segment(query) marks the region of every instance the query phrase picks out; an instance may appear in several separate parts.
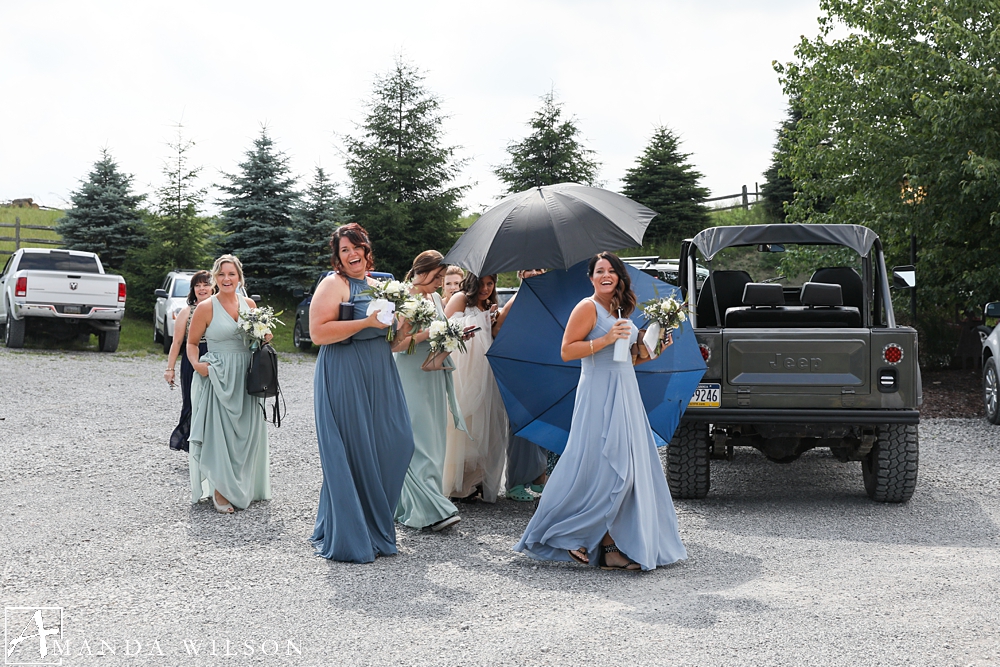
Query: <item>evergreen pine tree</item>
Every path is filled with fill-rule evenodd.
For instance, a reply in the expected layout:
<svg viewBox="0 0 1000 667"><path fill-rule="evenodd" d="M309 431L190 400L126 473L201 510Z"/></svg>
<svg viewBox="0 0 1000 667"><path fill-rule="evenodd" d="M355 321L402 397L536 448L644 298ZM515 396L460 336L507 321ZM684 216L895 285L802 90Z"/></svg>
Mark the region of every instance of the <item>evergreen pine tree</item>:
<svg viewBox="0 0 1000 667"><path fill-rule="evenodd" d="M650 208L658 213L647 229L644 240L653 243L681 239L694 234L707 226L709 222L708 212L701 203L710 192L698 183L703 175L687 162L690 154L681 153L679 137L666 126L657 127L644 152L637 160L636 166L628 169L623 180L622 194Z"/></svg>
<svg viewBox="0 0 1000 667"><path fill-rule="evenodd" d="M317 166L311 183L304 192L304 201L295 231L299 239L308 244L311 249L311 256L305 268L308 272L307 283L315 279L315 268L329 268L330 264L331 250L329 246L330 237L336 227L346 221L346 201L337 192L337 184L330 180L323 168Z"/></svg>
<svg viewBox="0 0 1000 667"><path fill-rule="evenodd" d="M99 159L79 190L71 194L72 208L57 223L56 231L60 234L66 249L94 252L100 255L104 267L114 270L122 270L129 248L146 246L144 227L138 207L145 197L132 191L133 176L122 173L107 148L103 148Z"/></svg>
<svg viewBox="0 0 1000 667"><path fill-rule="evenodd" d="M575 118L562 120L562 104L556 102L554 91L542 96L542 105L528 124L532 131L524 140L508 144L507 150L511 157L510 162L496 167L493 171L506 186L508 194L522 191L538 186L569 182L591 185L595 183L600 164L593 159L594 151L584 147L578 138L579 132Z"/></svg>
<svg viewBox="0 0 1000 667"><path fill-rule="evenodd" d="M764 173L765 183L761 186L762 204L770 217L777 222L785 222L786 214L784 207L785 202L790 202L794 199L795 191L792 179L781 172L788 159L788 148L784 144L783 139L787 139L803 115L794 103L788 108L788 116L778 130L771 165Z"/></svg>
<svg viewBox="0 0 1000 667"><path fill-rule="evenodd" d="M345 137L347 157L346 167L351 179L347 215L368 230L379 270L390 271L400 277L408 270L415 255L427 249L448 250L454 241L453 225L461 211L458 202L466 187L450 185L464 162L454 159L455 147L441 146L443 117L440 113L440 101L423 86L424 75L411 64L398 57L393 67L387 74L376 79L366 119L358 128L359 135Z"/></svg>
<svg viewBox="0 0 1000 667"><path fill-rule="evenodd" d="M246 152L246 160L239 164L239 174L223 174L230 182L218 186L228 197L219 201L222 211L222 227L226 234L221 243L224 251L237 256L243 264L248 290L264 293L288 292L300 285L297 278L302 262L302 249L299 243L289 237L299 203L299 195L294 188L297 181L290 174L287 156L276 149L266 127L262 127L260 134L254 141L253 147Z"/></svg>

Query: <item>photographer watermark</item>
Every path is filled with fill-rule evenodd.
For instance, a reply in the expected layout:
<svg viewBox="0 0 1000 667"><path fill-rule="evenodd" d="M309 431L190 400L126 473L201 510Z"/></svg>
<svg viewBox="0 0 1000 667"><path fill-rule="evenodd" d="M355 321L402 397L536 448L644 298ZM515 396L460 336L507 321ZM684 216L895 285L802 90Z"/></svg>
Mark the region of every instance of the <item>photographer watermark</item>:
<svg viewBox="0 0 1000 667"><path fill-rule="evenodd" d="M62 651L58 648L63 635L63 609L59 607L5 607L4 645L5 665L62 665Z"/></svg>

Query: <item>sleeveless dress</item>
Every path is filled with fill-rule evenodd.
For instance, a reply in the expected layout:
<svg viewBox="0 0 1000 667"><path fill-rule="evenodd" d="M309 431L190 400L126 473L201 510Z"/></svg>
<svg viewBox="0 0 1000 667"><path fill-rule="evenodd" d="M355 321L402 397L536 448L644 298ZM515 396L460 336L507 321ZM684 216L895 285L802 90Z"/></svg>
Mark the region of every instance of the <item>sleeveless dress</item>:
<svg viewBox="0 0 1000 667"><path fill-rule="evenodd" d="M170 435L169 446L171 450L189 452L189 440L192 407L191 402L191 389L193 378L195 373L186 353L186 343L194 308L194 306L189 306L190 311L188 316L181 348L180 360L181 370L181 380L182 408L178 424ZM199 344L199 355L203 356L207 351L207 344L203 336Z"/></svg>
<svg viewBox="0 0 1000 667"><path fill-rule="evenodd" d="M411 420L415 449L406 474L395 516L396 520L412 528L424 528L459 513L454 504L443 495L442 475L445 460L449 410L455 427L464 430L465 425L457 405L451 371L424 371L420 367L430 352L430 343L425 341L416 345L412 356L404 351L393 354L398 370Z"/></svg>
<svg viewBox="0 0 1000 667"><path fill-rule="evenodd" d="M595 567L599 564L599 544L607 532L622 552L647 570L686 558L686 552L678 532L677 519L650 425L647 418L631 361L616 362L612 359L615 346L611 345L581 360L581 373L567 445L545 488L536 511L514 549L537 559L571 561L567 551L585 546ZM594 301L597 313L597 324L584 340L594 340L609 332L617 319ZM636 341L637 329L633 324L631 342Z"/></svg>
<svg viewBox="0 0 1000 667"><path fill-rule="evenodd" d="M450 355L456 366L454 373L455 390L459 406L467 428L465 432L449 426L444 474L444 493L457 499L473 494L477 485L481 486L483 498L486 502L495 502L501 486L508 438L508 419L499 389L486 355L492 343L492 322L489 312L470 305L462 315L455 314L451 319L460 321L463 327L479 325L480 329L466 344L466 353L457 352Z"/></svg>
<svg viewBox="0 0 1000 667"><path fill-rule="evenodd" d="M321 346L314 376L314 409L323 480L314 532L311 538L319 556L339 561L362 563L373 562L376 556L396 554L394 515L414 448L410 419L401 383L384 330L370 327L355 334L348 343L334 343ZM370 296L358 294L368 288L367 281L344 277L349 283L355 319L365 319Z"/></svg>
<svg viewBox="0 0 1000 667"><path fill-rule="evenodd" d="M260 400L246 393L245 377L251 356L247 343L235 321L218 300L217 296L212 296L213 318L205 333L208 350L200 359L209 364L208 378L196 373L192 381L192 409L189 460L193 504L218 490L235 508L246 508L254 500L270 500L268 437ZM240 312L248 310L245 301L239 298Z"/></svg>

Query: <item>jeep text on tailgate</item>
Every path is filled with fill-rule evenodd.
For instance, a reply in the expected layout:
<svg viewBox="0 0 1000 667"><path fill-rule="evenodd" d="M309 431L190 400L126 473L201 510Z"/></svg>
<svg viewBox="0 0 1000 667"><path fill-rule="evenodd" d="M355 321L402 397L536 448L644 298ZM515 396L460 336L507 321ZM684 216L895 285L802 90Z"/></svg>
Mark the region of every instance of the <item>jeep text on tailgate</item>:
<svg viewBox="0 0 1000 667"><path fill-rule="evenodd" d="M731 458L734 446L753 446L773 461L788 463L814 447L828 447L840 461L861 461L865 489L871 498L885 502L904 502L912 496L917 480L919 407L922 398L915 329L896 325L889 287L913 287L913 267L896 267L891 276L886 269L880 240L869 228L853 225L777 225L708 228L682 245L680 279L688 310L708 371L689 404L668 450L668 477L674 497L699 499L709 492L711 458ZM700 286L695 271L699 253L711 276ZM801 276L794 281L778 274L785 265ZM746 267L769 275L751 276Z"/></svg>

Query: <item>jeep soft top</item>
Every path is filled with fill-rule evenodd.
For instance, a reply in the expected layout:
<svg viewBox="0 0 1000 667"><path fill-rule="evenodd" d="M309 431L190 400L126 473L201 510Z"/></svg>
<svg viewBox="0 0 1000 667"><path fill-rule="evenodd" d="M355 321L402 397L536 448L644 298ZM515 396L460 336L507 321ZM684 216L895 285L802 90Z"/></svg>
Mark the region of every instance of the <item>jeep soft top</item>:
<svg viewBox="0 0 1000 667"><path fill-rule="evenodd" d="M674 497L701 498L710 490L710 458L731 458L735 446L753 446L773 461L789 463L811 448L827 446L840 461L861 461L865 489L871 498L885 502L904 502L913 494L917 480L919 407L922 398L915 329L896 325L881 242L873 231L860 225L775 224L771 225L717 227L705 230L682 244L680 281L692 325L708 369L668 448L668 477ZM718 270L712 264L722 250L747 246L768 254L796 246L830 246L851 251L855 266L815 266L802 284L780 285L777 277L751 276L748 270ZM912 267L897 267L891 281L898 286L912 286ZM699 290L694 269L699 252L711 275ZM833 252L804 255L822 261L838 255Z"/></svg>

